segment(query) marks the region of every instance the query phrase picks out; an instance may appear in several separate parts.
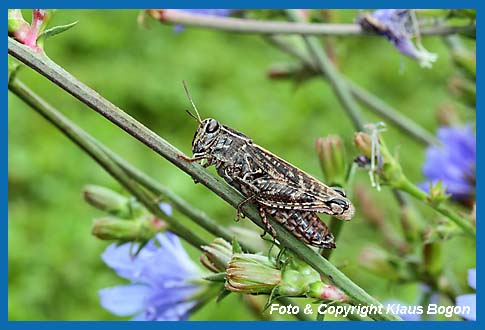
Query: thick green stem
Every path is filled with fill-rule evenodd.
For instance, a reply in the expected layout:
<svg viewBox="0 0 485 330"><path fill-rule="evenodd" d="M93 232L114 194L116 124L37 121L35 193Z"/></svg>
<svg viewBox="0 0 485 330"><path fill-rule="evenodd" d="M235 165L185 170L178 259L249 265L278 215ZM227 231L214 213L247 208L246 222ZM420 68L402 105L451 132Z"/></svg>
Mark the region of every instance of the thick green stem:
<svg viewBox="0 0 485 330"><path fill-rule="evenodd" d="M157 201L147 195L145 191L140 188L136 182L131 179L121 167L120 167L97 145L85 137L84 132L64 119L61 114L42 99L32 92L22 83L16 79L12 79L9 84L9 90L15 94L60 130L75 143L87 153L113 177L119 182L141 203L153 214L158 217L162 218L169 223L169 229L198 249L207 243L200 238L188 228L180 224L180 222L165 214L159 209Z"/></svg>
<svg viewBox="0 0 485 330"><path fill-rule="evenodd" d="M199 164L187 162L181 158L182 153L166 141L78 80L47 57L36 54L29 48L9 38L8 43L9 53L30 67L34 69L90 107L171 162L202 184L210 189L233 207L237 207L245 198L233 188L214 177ZM331 277L334 284L342 290L354 303L366 305L381 305L378 301L367 293L333 265L299 240L273 219L269 219L276 232L278 239L282 245L294 252L296 256L310 265L322 275ZM255 205L246 204L241 208L245 215L258 225L264 228ZM392 314L374 315L374 319L385 320L401 320L398 316Z"/></svg>

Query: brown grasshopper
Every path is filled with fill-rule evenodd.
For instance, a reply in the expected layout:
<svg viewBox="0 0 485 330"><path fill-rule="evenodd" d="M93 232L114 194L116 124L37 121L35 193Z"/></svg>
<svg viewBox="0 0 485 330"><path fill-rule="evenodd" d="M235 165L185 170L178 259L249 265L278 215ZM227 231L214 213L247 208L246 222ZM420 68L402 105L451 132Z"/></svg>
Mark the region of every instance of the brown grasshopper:
<svg viewBox="0 0 485 330"><path fill-rule="evenodd" d="M247 136L211 118L202 121L184 83L187 95L197 115L196 116L187 111L199 124L192 142L193 158L180 157L188 161L205 161L204 167L215 165L218 174L227 182L237 189L247 198L239 204L237 217L241 216L241 207L252 200L257 203L261 217L266 228L273 237L277 235L268 220L267 216L271 215L294 235L306 243L315 246L330 248L335 248L333 237L325 224L318 218L317 213L323 213L331 215L342 220L350 220L354 213L354 208L341 189L329 187L301 170L256 144Z"/></svg>

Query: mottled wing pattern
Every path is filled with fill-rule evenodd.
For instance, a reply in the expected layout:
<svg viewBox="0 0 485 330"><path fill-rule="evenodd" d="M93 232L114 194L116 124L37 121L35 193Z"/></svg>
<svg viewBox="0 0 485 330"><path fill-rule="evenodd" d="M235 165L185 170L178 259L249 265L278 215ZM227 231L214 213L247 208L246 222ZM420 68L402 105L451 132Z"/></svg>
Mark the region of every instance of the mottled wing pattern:
<svg viewBox="0 0 485 330"><path fill-rule="evenodd" d="M251 148L246 148L249 155L256 164L257 167L261 168L264 175L250 182L257 190L256 197L259 202L269 207L296 210L304 210L322 213L326 213L340 218L344 220L349 220L353 215L354 209L350 201L337 192L291 164L259 146L253 144Z"/></svg>

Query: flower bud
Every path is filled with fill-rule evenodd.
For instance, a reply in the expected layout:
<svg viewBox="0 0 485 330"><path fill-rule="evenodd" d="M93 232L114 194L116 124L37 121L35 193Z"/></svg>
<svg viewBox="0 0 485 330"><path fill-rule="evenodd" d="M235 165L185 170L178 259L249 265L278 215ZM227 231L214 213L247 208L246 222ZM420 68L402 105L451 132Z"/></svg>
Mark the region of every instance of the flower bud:
<svg viewBox="0 0 485 330"><path fill-rule="evenodd" d="M430 183L430 185L428 197L429 202L434 205L438 205L442 202L448 199L449 199L450 195L446 193L446 188L441 180L439 180L433 183Z"/></svg>
<svg viewBox="0 0 485 330"><path fill-rule="evenodd" d="M265 240L261 240L261 233L254 230L239 225L237 226L229 226L228 229L235 237L237 237L240 242L244 242L244 245L249 249L253 251L266 251L270 249L271 243ZM272 249L271 255L277 255L277 249Z"/></svg>
<svg viewBox="0 0 485 330"><path fill-rule="evenodd" d="M315 282L310 284L308 296L311 297L323 300L332 301L345 302L349 301L348 300L347 296L339 289L333 285L325 284L322 282Z"/></svg>
<svg viewBox="0 0 485 330"><path fill-rule="evenodd" d="M167 224L163 221L157 218L151 217L144 217L134 220L129 220L112 217L104 217L100 218L94 219L92 226L92 234L97 237L103 240L134 241L148 241L159 232L163 231L167 228Z"/></svg>
<svg viewBox="0 0 485 330"><path fill-rule="evenodd" d="M466 78L459 76L451 77L448 87L451 92L456 95L459 100L465 104L471 107L476 107L476 83Z"/></svg>
<svg viewBox="0 0 485 330"><path fill-rule="evenodd" d="M307 295L309 291L310 284L316 282L321 282L319 273L307 264L299 260L300 259L291 258L285 266L282 271L282 279L280 284L278 288L278 294L285 296L300 296Z"/></svg>
<svg viewBox="0 0 485 330"><path fill-rule="evenodd" d="M451 52L452 57L453 61L458 68L471 79L476 80L476 56L475 52L469 51L462 47L452 47Z"/></svg>
<svg viewBox="0 0 485 330"><path fill-rule="evenodd" d="M437 108L436 114L436 118L440 126L455 126L461 124L461 122L459 118L459 116L455 107L451 105L446 103L441 105Z"/></svg>
<svg viewBox="0 0 485 330"><path fill-rule="evenodd" d="M232 245L223 239L221 238L216 238L212 243L206 246L201 247L204 252L200 258L201 263L208 269L216 273L222 272L226 271L226 269L231 259L233 253L232 250Z"/></svg>
<svg viewBox="0 0 485 330"><path fill-rule="evenodd" d="M29 29L29 24L25 21L23 17L20 9L8 9L8 34L14 37L18 40L23 40L25 37Z"/></svg>
<svg viewBox="0 0 485 330"><path fill-rule="evenodd" d="M225 286L227 290L235 292L254 294L269 294L280 282L281 278L281 274L280 270L276 269L272 263L264 256L252 254L245 254L237 253L232 256L226 272L226 281Z"/></svg>
<svg viewBox="0 0 485 330"><path fill-rule="evenodd" d="M372 273L376 275L384 277L389 279L396 280L400 278L399 270L395 262L394 263L390 255L384 250L375 246L366 246L362 251L359 257L359 262L363 268Z"/></svg>
<svg viewBox="0 0 485 330"><path fill-rule="evenodd" d="M423 262L424 268L427 274L434 278L438 276L442 273L443 268L442 251L442 242L435 242L433 243L424 244L423 249Z"/></svg>
<svg viewBox="0 0 485 330"><path fill-rule="evenodd" d="M390 152L387 148L382 138L377 134L381 129L379 124L370 126L373 131L372 136L368 134L361 132L356 133L354 139L354 143L358 150L371 160L369 172L373 186L380 190L379 182L392 186L394 188L402 188L403 185L408 183L406 178L403 173L399 162L396 158L392 156Z"/></svg>
<svg viewBox="0 0 485 330"><path fill-rule="evenodd" d="M421 237L422 229L421 222L419 216L414 207L410 205L405 205L400 207L400 220L406 240L409 242L418 242Z"/></svg>
<svg viewBox="0 0 485 330"><path fill-rule="evenodd" d="M132 218L137 215L139 215L141 206L137 205L131 199L109 189L101 186L93 185L86 185L83 190L83 196L86 202L96 208L116 216L123 218Z"/></svg>
<svg viewBox="0 0 485 330"><path fill-rule="evenodd" d="M362 154L368 158L372 158L372 141L371 137L367 133L361 132L356 132L354 135L354 143L357 148Z"/></svg>
<svg viewBox="0 0 485 330"><path fill-rule="evenodd" d="M329 135L328 137L316 139L316 148L320 163L326 182L333 186L334 185L342 187L345 186L347 173L347 160L343 142L339 136L333 135Z"/></svg>
<svg viewBox="0 0 485 330"><path fill-rule="evenodd" d="M454 223L450 221L441 221L429 227L424 231L423 239L424 243L428 244L429 243L438 242L442 241L447 240L455 236L460 235L464 232Z"/></svg>

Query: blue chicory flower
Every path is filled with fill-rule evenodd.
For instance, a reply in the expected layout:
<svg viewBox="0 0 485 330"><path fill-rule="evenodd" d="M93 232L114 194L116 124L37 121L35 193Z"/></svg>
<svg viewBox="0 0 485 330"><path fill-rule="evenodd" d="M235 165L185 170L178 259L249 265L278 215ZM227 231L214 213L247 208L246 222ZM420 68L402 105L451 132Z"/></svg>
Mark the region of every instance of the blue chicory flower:
<svg viewBox="0 0 485 330"><path fill-rule="evenodd" d="M120 316L126 316L135 315L133 320L186 320L190 311L196 302L187 299L197 292L200 287L189 281L201 277L197 267L188 256L176 235L168 232L158 234L134 257L131 252L137 250L136 244L128 243L120 245L113 244L107 247L102 256L103 261L121 277L127 279L132 283L103 289L99 291L102 306L113 314Z"/></svg>
<svg viewBox="0 0 485 330"><path fill-rule="evenodd" d="M207 15L225 17L229 16L232 12L234 10L230 9L180 9L180 11L184 11L190 13L203 15ZM184 27L183 25L177 25L173 28L175 32L179 32L183 31Z"/></svg>
<svg viewBox="0 0 485 330"><path fill-rule="evenodd" d="M428 147L423 168L424 175L433 184L440 180L446 188L446 192L450 194L455 200L467 201L474 198L475 192L476 170L476 142L475 135L470 125L466 126L442 127L438 130L438 137L442 145ZM430 183L420 185L423 189L429 190Z"/></svg>
<svg viewBox="0 0 485 330"><path fill-rule="evenodd" d="M437 60L437 55L429 52L419 43L414 44L411 40L412 35L418 33L412 23L410 10L402 9L381 9L375 11L368 15L361 18L359 22L364 29L371 29L379 34L384 36L397 48L400 53L413 59L419 62L422 67L431 67L431 63Z"/></svg>
<svg viewBox="0 0 485 330"><path fill-rule="evenodd" d="M476 321L476 294L465 294L456 297L456 305L463 307L470 307L471 309L470 314L459 314L465 319L471 321ZM468 283L470 287L476 290L476 269L470 269L468 272Z"/></svg>

